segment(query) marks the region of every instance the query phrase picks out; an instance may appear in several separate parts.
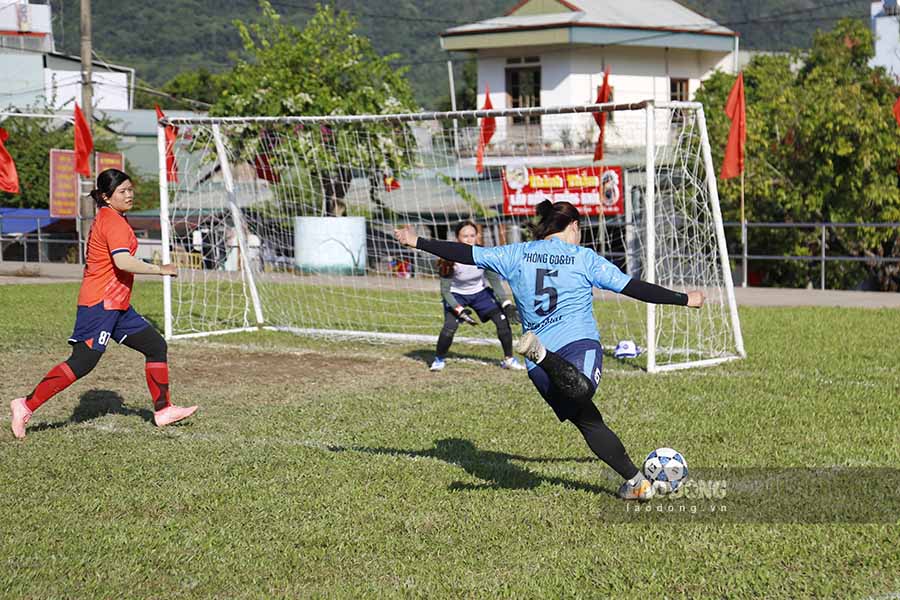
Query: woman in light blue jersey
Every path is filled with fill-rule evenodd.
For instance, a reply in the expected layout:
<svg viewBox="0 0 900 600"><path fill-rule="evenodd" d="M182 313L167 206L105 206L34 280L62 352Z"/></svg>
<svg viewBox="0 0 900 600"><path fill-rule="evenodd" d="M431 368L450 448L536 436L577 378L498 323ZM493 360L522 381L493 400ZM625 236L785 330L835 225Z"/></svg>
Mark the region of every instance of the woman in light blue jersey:
<svg viewBox="0 0 900 600"><path fill-rule="evenodd" d="M524 331L516 350L525 356L530 379L561 421L569 420L579 429L592 451L625 479L618 496L628 500L646 500L653 496L653 488L629 457L617 435L607 427L592 400L602 375L602 349L593 312L593 287L609 290L646 302L680 305L698 308L705 302L700 291L680 293L630 277L591 250L580 245L581 236L578 211L571 203L545 201L537 206L538 221L532 228L534 241L490 248L419 238L411 228L395 230L395 236L400 243L458 263L473 265L496 272L508 281L513 292Z"/></svg>

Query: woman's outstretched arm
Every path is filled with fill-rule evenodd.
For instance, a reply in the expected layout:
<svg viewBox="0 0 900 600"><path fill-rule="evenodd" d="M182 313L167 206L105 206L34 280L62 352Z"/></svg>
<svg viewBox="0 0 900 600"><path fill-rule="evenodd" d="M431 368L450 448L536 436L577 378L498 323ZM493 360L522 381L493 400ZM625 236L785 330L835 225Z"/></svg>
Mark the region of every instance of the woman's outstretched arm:
<svg viewBox="0 0 900 600"><path fill-rule="evenodd" d="M424 251L445 259L463 264L471 265L475 264L472 251L473 246L464 243L436 240L419 237L410 226L394 230L394 235L398 242L406 246Z"/></svg>
<svg viewBox="0 0 900 600"><path fill-rule="evenodd" d="M698 308L703 305L705 297L701 291L692 291L685 293L676 292L664 287L637 279L631 279L621 293L630 297L647 303L679 305Z"/></svg>

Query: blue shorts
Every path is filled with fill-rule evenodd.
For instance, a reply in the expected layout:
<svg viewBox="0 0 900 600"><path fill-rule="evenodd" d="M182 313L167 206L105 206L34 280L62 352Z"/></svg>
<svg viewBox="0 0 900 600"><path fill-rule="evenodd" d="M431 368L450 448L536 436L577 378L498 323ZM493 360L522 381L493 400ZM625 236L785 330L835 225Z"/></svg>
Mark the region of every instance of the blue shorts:
<svg viewBox="0 0 900 600"><path fill-rule="evenodd" d="M73 334L68 341L71 345L84 341L90 349L101 352L105 351L110 338L121 344L127 336L138 333L150 326L148 322L130 306L127 310L105 310L102 301L92 306L78 306Z"/></svg>
<svg viewBox="0 0 900 600"><path fill-rule="evenodd" d="M592 388L592 393L596 391L602 377L602 362L603 354L601 345L597 340L583 339L569 343L555 352L568 362L576 366L590 381ZM582 407L562 394L550 380L547 374L541 367L530 362L525 361L529 368L528 375L534 385L544 399L551 407L560 421L572 418L577 415Z"/></svg>
<svg viewBox="0 0 900 600"><path fill-rule="evenodd" d="M486 288L474 294L468 295L453 293L453 295L459 305L472 308L477 314L479 318L483 323L488 321L501 309L497 301L490 288ZM448 307L445 302L445 310L452 311L452 307Z"/></svg>

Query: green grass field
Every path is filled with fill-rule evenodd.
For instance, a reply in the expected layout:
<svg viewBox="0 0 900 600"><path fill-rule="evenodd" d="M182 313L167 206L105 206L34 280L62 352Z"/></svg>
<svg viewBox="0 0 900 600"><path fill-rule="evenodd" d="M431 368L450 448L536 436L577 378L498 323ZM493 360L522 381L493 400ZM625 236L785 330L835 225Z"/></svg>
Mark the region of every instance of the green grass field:
<svg viewBox="0 0 900 600"><path fill-rule="evenodd" d="M896 598L900 591L900 480L900 349L897 311L849 309L741 309L749 359L707 369L652 376L608 358L596 403L637 461L656 446L670 445L685 453L696 479L709 475L729 482L717 514L704 513L711 501L694 501L698 514L629 513L630 507L612 497L619 483L610 469L593 459L574 426L558 423L523 374L497 369L497 348L456 345L444 372L427 372L430 346L334 343L266 332L173 343L170 347L173 399L202 405L199 413L185 424L163 429L153 427L140 354L114 345L96 370L35 412L25 441L14 440L8 429L8 399L27 393L51 366L68 355L77 284L0 286L0 418L0 596L7 598L484 597ZM158 323L162 320L160 285L140 282L134 306ZM662 498L644 505L663 508L685 502Z"/></svg>

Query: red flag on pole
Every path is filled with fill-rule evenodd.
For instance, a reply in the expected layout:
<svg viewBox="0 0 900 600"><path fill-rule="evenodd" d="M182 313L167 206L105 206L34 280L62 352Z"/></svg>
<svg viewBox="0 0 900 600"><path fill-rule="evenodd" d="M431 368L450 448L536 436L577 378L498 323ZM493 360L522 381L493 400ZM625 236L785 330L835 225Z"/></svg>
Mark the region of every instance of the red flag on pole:
<svg viewBox="0 0 900 600"><path fill-rule="evenodd" d="M261 130L259 136L259 148L254 160L257 177L271 183L279 183L280 177L270 162L269 156L275 152L279 143L277 136L273 133L267 130Z"/></svg>
<svg viewBox="0 0 900 600"><path fill-rule="evenodd" d="M596 143L593 161L598 161L603 159L605 128L608 115L606 112L594 112L593 117L599 128L599 133L598 142ZM597 104L608 103L610 98L609 75L610 70L608 66L605 68L602 86L598 90L598 95L596 101Z"/></svg>
<svg viewBox="0 0 900 600"><path fill-rule="evenodd" d="M74 149L76 162L75 165L75 172L89 179L91 178L90 161L90 156L94 148L92 137L89 126L79 106L76 101L74 110L75 124L75 134Z"/></svg>
<svg viewBox="0 0 900 600"><path fill-rule="evenodd" d="M178 133L178 129L172 125L166 125L164 129L165 141L166 169L167 181L172 182L178 182L178 174L177 163L174 154L174 147ZM166 118L158 103L155 107L158 120Z"/></svg>
<svg viewBox="0 0 900 600"><path fill-rule="evenodd" d="M279 181L279 176L272 167L267 155L265 154L257 154L254 158L254 165L256 172L258 178L269 182L276 183ZM174 165L174 157L172 157L173 163L173 167L176 171L174 174L174 181L177 181L177 168ZM167 155L167 166L169 162L169 158Z"/></svg>
<svg viewBox="0 0 900 600"><path fill-rule="evenodd" d="M732 121L720 175L723 180L738 176L744 171L744 151L746 140L746 123L744 89L743 75L741 71L736 79L728 98L725 110L727 116Z"/></svg>
<svg viewBox="0 0 900 600"><path fill-rule="evenodd" d="M0 126L0 190L13 194L17 194L20 192L18 176L14 161L5 147L4 143L9 137L5 129Z"/></svg>
<svg viewBox="0 0 900 600"><path fill-rule="evenodd" d="M900 97L898 97L898 98L894 105L893 106L893 113L898 124L899 127L900 125Z"/></svg>
<svg viewBox="0 0 900 600"><path fill-rule="evenodd" d="M476 164L476 172L480 174L484 171L483 160L485 146L489 143L496 129L496 122L494 117L486 117L481 119L480 129L479 144L477 149ZM485 103L481 110L492 110L493 108L490 98L489 86L486 84Z"/></svg>

